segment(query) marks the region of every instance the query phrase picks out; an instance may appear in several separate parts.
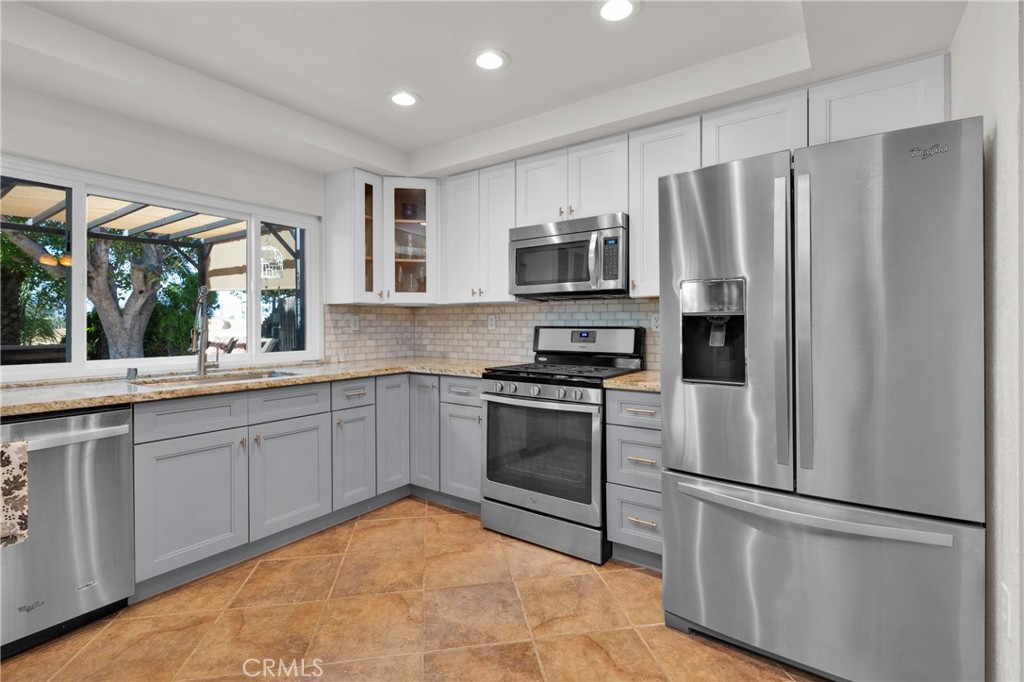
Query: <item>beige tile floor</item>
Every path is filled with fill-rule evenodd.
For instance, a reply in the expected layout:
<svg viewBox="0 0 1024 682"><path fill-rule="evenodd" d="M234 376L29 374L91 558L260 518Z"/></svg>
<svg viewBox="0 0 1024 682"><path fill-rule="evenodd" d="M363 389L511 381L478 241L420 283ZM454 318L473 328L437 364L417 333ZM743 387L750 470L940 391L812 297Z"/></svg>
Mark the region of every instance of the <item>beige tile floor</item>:
<svg viewBox="0 0 1024 682"><path fill-rule="evenodd" d="M704 682L754 680L776 682L813 679L805 674L707 638L685 635L664 627L660 605L661 578L657 573L613 561L600 567L482 529L478 518L408 497L369 514L140 603L0 664L2 682L97 680L151 681L168 680L259 680L262 658L271 660L273 679L285 679L278 661L294 666L290 680L688 680Z"/></svg>

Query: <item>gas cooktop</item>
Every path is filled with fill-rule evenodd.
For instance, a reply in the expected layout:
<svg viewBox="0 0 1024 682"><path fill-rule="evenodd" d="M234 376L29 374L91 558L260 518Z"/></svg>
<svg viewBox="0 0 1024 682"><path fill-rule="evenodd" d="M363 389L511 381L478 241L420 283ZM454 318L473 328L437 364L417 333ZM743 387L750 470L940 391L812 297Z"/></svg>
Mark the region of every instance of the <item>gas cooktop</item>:
<svg viewBox="0 0 1024 682"><path fill-rule="evenodd" d="M580 377L585 378L604 379L639 371L639 368L612 367L604 366L546 363L528 363L524 364L489 368L484 371L491 373L502 373L510 376L515 375L525 378L533 376L541 376L557 378L573 378Z"/></svg>

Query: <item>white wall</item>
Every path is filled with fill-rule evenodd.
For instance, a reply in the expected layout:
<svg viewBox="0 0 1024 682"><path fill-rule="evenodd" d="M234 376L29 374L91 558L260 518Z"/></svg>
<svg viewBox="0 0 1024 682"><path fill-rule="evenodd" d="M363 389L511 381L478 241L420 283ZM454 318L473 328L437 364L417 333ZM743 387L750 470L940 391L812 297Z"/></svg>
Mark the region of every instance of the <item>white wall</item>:
<svg viewBox="0 0 1024 682"><path fill-rule="evenodd" d="M988 496L988 595L987 602L988 678L998 680L1023 680L1021 614L1024 603L1021 568L1022 518L1021 416L1022 316L1021 186L1022 30L1021 4L1013 2L985 2L974 0L968 4L951 47L951 111L953 118L984 115L985 152L987 423Z"/></svg>
<svg viewBox="0 0 1024 682"><path fill-rule="evenodd" d="M266 206L322 216L324 204L324 178L322 174L262 156L231 146L47 95L9 83L3 83L3 113L0 125L0 150L6 153Z"/></svg>

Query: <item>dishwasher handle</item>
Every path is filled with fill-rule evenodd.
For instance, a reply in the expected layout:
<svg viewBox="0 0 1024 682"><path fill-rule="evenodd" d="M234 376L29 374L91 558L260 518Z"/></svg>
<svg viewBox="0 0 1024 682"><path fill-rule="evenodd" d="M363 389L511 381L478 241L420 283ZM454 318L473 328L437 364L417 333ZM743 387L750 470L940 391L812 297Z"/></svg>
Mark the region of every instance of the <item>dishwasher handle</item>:
<svg viewBox="0 0 1024 682"><path fill-rule="evenodd" d="M122 425L99 428L83 431L64 433L49 437L29 439L27 446L29 452L59 447L126 435L130 433L130 425L124 424Z"/></svg>

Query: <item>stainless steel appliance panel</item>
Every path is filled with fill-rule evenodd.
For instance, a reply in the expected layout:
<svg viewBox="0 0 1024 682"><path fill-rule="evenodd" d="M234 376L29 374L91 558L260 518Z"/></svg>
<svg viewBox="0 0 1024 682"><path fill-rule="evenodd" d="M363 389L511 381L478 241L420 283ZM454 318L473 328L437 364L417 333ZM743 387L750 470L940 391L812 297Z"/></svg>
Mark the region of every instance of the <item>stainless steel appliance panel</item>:
<svg viewBox="0 0 1024 682"><path fill-rule="evenodd" d="M660 178L662 359L661 366L664 460L668 468L782 489L793 489L793 476L789 428L788 274L789 192L790 155L787 151ZM685 281L742 279L745 283L746 385L720 385L682 382L682 289Z"/></svg>
<svg viewBox="0 0 1024 682"><path fill-rule="evenodd" d="M4 548L0 554L2 575L2 641L3 645L128 597L134 593L133 492L131 410L115 410L83 415L6 424L0 430L2 442L25 440L29 443L29 535L24 542Z"/></svg>
<svg viewBox="0 0 1024 682"><path fill-rule="evenodd" d="M984 522L984 336L981 118L932 125L796 151L796 279L798 492L879 507L978 522Z"/></svg>
<svg viewBox="0 0 1024 682"><path fill-rule="evenodd" d="M499 396L484 393L484 426L486 458L481 494L486 498L597 528L603 524L603 423L602 406Z"/></svg>
<svg viewBox="0 0 1024 682"><path fill-rule="evenodd" d="M706 629L809 667L850 680L980 680L984 678L985 531L982 527L875 511L665 472L663 479L665 542L663 563L665 611Z"/></svg>

